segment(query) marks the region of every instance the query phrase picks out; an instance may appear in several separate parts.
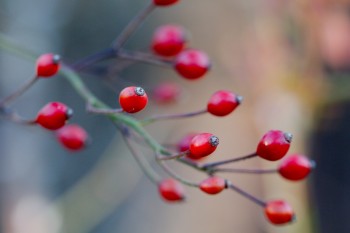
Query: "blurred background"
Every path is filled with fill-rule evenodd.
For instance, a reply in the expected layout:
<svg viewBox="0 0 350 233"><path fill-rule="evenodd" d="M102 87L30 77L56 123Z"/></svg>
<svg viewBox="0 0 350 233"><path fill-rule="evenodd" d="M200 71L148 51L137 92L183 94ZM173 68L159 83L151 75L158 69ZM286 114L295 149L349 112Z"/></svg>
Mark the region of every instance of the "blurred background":
<svg viewBox="0 0 350 233"><path fill-rule="evenodd" d="M58 76L53 79L40 81L13 104L13 108L26 118L33 118L41 107L50 101L62 101L74 108L75 114L71 122L81 124L89 133L93 141L84 152L72 153L60 147L52 133L36 127L21 126L4 120L0 122L0 233L98 233L121 232L166 233L179 232L224 233L233 232L256 233L261 232L350 233L350 224L347 220L347 211L350 207L350 142L350 101L349 82L350 62L350 5L347 1L327 0L299 0L291 1L269 0L217 0L182 1L172 7L157 9L125 46L130 49L148 51L153 31L158 26L169 23L182 25L191 33L189 47L202 49L209 54L214 64L210 73L203 79L193 82L181 79L173 70L141 64L131 65L120 60L99 64L92 70L83 74L84 80L95 94L112 106L117 107L117 93L126 86L132 84L141 85L151 92L158 83L173 82L181 86L181 95L176 103L161 105L155 101L151 102L146 111L136 115L139 119L157 113L177 113L202 109L211 95L218 89L228 89L244 96L244 102L231 116L221 118L205 115L192 119L161 122L147 127L148 131L163 144L174 144L188 132L211 132L220 138L220 146L208 162L251 153L262 135L270 129L278 129L293 133L294 137L290 153L302 153L317 161L317 168L309 180L296 183L287 181L276 175L259 176L231 174L226 176L237 186L265 200L281 198L291 203L297 214L297 222L283 227L275 227L266 222L260 207L231 191L215 196L209 196L188 187L188 198L185 204L169 204L162 201L155 186L145 177L131 156L113 125L103 117L85 113L85 104L64 79ZM71 62L108 46L135 14L147 4L149 0L51 0L0 0L0 32L8 39L39 54L49 52L61 54L66 62ZM15 55L0 51L0 95L6 96L31 77L34 71L33 64ZM273 168L278 164L256 159L240 163L237 167ZM204 176L181 165L172 164L177 171L192 180L200 181ZM106 66L121 72L104 73ZM152 154L145 149L145 155L152 159Z"/></svg>

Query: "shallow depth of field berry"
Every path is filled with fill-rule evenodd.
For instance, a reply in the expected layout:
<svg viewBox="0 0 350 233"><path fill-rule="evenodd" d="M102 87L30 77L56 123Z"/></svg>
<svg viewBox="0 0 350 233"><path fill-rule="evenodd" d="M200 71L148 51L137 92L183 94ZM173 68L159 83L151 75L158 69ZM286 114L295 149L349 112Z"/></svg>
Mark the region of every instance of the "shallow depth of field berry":
<svg viewBox="0 0 350 233"><path fill-rule="evenodd" d="M1 141L0 172L0 233L84 233L133 232L152 233L175 232L227 233L232 232L258 232L347 233L349 228L346 218L348 185L348 153L350 82L350 19L348 15L349 3L342 1L245 1L241 0L197 1L170 0L102 1L47 1L28 4L19 1L1 0L0 5L0 135Z"/></svg>

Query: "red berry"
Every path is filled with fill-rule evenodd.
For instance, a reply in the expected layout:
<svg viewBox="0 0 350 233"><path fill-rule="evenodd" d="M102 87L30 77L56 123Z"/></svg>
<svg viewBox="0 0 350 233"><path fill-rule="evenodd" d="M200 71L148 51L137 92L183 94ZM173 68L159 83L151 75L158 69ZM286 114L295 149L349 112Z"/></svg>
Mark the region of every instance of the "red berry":
<svg viewBox="0 0 350 233"><path fill-rule="evenodd" d="M186 135L177 143L177 150L180 152L184 152L188 150L189 150L192 139L197 135L199 134L194 133L190 133Z"/></svg>
<svg viewBox="0 0 350 233"><path fill-rule="evenodd" d="M155 87L154 91L153 92L153 96L156 101L161 104L164 104L176 101L178 98L181 92L180 88L177 84L173 83L162 83Z"/></svg>
<svg viewBox="0 0 350 233"><path fill-rule="evenodd" d="M153 0L153 3L158 6L168 6L176 3L177 2L179 1L177 0Z"/></svg>
<svg viewBox="0 0 350 233"><path fill-rule="evenodd" d="M197 136L197 133L190 133L186 135L178 142L177 147L178 152L184 152L189 150L192 139L196 136ZM190 152L185 156L188 158L192 160L198 160L203 158L201 157L197 157L193 156Z"/></svg>
<svg viewBox="0 0 350 233"><path fill-rule="evenodd" d="M57 138L61 143L62 145L68 149L76 151L84 148L88 139L88 136L85 130L81 127L79 125L71 124L72 125L67 125L58 130L57 134Z"/></svg>
<svg viewBox="0 0 350 233"><path fill-rule="evenodd" d="M233 93L229 91L221 90L214 93L209 100L207 106L207 111L212 114L216 116L225 116L229 114L241 103L242 99L242 97L234 94L235 93Z"/></svg>
<svg viewBox="0 0 350 233"><path fill-rule="evenodd" d="M278 173L279 171L280 175L289 180L296 181L304 179L311 171L314 166L314 163L304 156L298 154L294 154L282 161L278 168Z"/></svg>
<svg viewBox="0 0 350 233"><path fill-rule="evenodd" d="M67 120L72 116L73 112L73 111L64 104L59 102L51 102L47 104L38 112L38 114L36 119L36 123L40 124L43 127L50 130L55 130L60 128L64 126Z"/></svg>
<svg viewBox="0 0 350 233"><path fill-rule="evenodd" d="M39 77L47 78L52 76L56 74L58 71L60 67L60 57L61 56L49 53L48 54L44 54L40 56L37 60L36 65L36 75Z"/></svg>
<svg viewBox="0 0 350 233"><path fill-rule="evenodd" d="M193 80L201 77L207 72L210 67L210 61L208 57L204 52L197 50L192 49L188 49L188 50L183 51L176 57L175 62L175 68L180 75L187 79Z"/></svg>
<svg viewBox="0 0 350 233"><path fill-rule="evenodd" d="M219 143L219 141L218 137L214 136L213 134L207 133L202 133L197 135L191 140L190 149L190 153L193 158L201 158L209 155L215 151Z"/></svg>
<svg viewBox="0 0 350 233"><path fill-rule="evenodd" d="M182 27L174 25L165 25L165 26L158 27L153 36L152 44L152 48L154 52L162 56L174 56L181 52L185 46L186 42L186 38L185 31Z"/></svg>
<svg viewBox="0 0 350 233"><path fill-rule="evenodd" d="M262 158L271 161L275 161L280 159L288 152L292 138L292 134L283 132L284 131L276 130L271 130L266 133L262 138L259 143L257 149L256 154Z"/></svg>
<svg viewBox="0 0 350 233"><path fill-rule="evenodd" d="M293 211L290 205L286 202L282 200L274 200L276 201L271 201L266 204L265 209L265 214L268 220L272 223L278 225L288 223L293 221L295 216Z"/></svg>
<svg viewBox="0 0 350 233"><path fill-rule="evenodd" d="M163 198L164 200L172 202L180 201L184 200L185 196L184 193L184 189L182 185L177 181L173 179L164 179L166 180L162 180L158 185L158 189L160 194Z"/></svg>
<svg viewBox="0 0 350 233"><path fill-rule="evenodd" d="M214 177L210 177L202 181L199 186L202 191L204 192L212 195L220 193L223 190L227 187L226 180L222 178L213 176Z"/></svg>
<svg viewBox="0 0 350 233"><path fill-rule="evenodd" d="M138 112L142 110L146 107L148 100L147 94L145 92L143 88L139 87L132 86L124 89L120 92L119 99L120 104L123 110L124 111L130 113L134 113Z"/></svg>

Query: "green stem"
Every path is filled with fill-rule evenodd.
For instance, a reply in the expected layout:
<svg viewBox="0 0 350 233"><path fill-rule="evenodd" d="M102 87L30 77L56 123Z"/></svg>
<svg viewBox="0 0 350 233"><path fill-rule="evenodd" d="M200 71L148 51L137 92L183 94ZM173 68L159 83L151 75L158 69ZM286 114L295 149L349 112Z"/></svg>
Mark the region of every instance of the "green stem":
<svg viewBox="0 0 350 233"><path fill-rule="evenodd" d="M161 180L160 176L154 171L150 165L145 159L144 157L140 155L139 150L138 152L134 146L133 146L131 142L128 134L122 130L122 135L125 142L134 158L143 172L153 183L158 184Z"/></svg>
<svg viewBox="0 0 350 233"><path fill-rule="evenodd" d="M109 119L118 124L122 124L127 126L131 128L143 138L145 139L145 141L155 152L165 154L171 154L168 150L159 144L152 136L148 134L138 120L134 119L134 118L124 114L111 114L107 115ZM86 86L82 81L79 75L67 66L63 65L60 72L83 99L94 107L101 108L112 109L97 98ZM31 61L35 61L37 55L19 46L7 39L4 35L0 33L0 48L13 54L18 55L26 59Z"/></svg>
<svg viewBox="0 0 350 233"><path fill-rule="evenodd" d="M125 125L131 128L136 132L142 137L144 138L146 143L156 152L168 153L168 151L162 146L150 135L146 132L139 121L127 115L123 114L107 114L107 117L115 123ZM61 72L83 99L94 107L99 108L108 109L112 109L101 101L92 93L90 91L85 85L82 81L78 74L66 66L62 66Z"/></svg>

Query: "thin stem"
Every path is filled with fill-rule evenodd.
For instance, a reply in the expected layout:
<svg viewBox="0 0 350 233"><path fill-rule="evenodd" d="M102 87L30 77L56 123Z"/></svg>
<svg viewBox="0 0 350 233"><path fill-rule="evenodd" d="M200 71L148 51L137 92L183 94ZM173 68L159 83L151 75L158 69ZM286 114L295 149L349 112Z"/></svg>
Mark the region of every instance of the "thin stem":
<svg viewBox="0 0 350 233"><path fill-rule="evenodd" d="M227 187L235 191L248 199L252 201L258 205L262 206L260 207L264 207L266 206L266 202L259 199L243 190L234 185L230 182L228 182L228 186Z"/></svg>
<svg viewBox="0 0 350 233"><path fill-rule="evenodd" d="M160 160L160 159L157 154L157 156L156 157L159 164L167 174L171 176L171 177L188 186L193 187L199 187L199 184L194 182L188 181L188 180L181 177L168 166L165 161Z"/></svg>
<svg viewBox="0 0 350 233"><path fill-rule="evenodd" d="M23 118L16 113L12 111L11 110L6 108L2 108L1 110L0 108L0 116L6 119L19 124L29 125L33 125L37 123L36 122L35 120L28 120Z"/></svg>
<svg viewBox="0 0 350 233"><path fill-rule="evenodd" d="M176 119L183 118L187 118L191 117L196 116L207 113L207 109L203 109L195 112L180 114L171 114L159 115L153 116L144 120L141 121L142 124L145 125L152 123L156 121L165 120Z"/></svg>
<svg viewBox="0 0 350 233"><path fill-rule="evenodd" d="M99 62L116 56L115 50L112 48L106 48L106 49L99 51L93 54L79 60L71 65L70 66L73 70L78 71L84 70L85 69Z"/></svg>
<svg viewBox="0 0 350 233"><path fill-rule="evenodd" d="M129 51L121 50L123 51L118 51L117 56L118 58L123 59L134 61L141 62L145 63L159 66L168 68L173 66L173 64L171 61L145 53L133 51Z"/></svg>
<svg viewBox="0 0 350 233"><path fill-rule="evenodd" d="M152 136L148 134L139 122L139 121L130 116L123 114L107 114L108 118L115 123L119 124L123 124L131 128L142 137L152 150L157 151L163 153L170 153L167 149L160 145ZM72 86L85 101L91 105L96 108L101 108L108 109L109 107L104 103L99 100L85 85L82 81L78 74L66 66L62 66L61 72L64 76L70 83Z"/></svg>
<svg viewBox="0 0 350 233"><path fill-rule="evenodd" d="M188 151L187 151L180 153L167 156L163 156L159 155L157 157L158 160L172 160L181 158L187 155L188 153Z"/></svg>
<svg viewBox="0 0 350 233"><path fill-rule="evenodd" d="M245 169L227 168L217 168L215 169L211 169L212 173L220 172L235 173L252 174L273 174L279 171L276 169Z"/></svg>
<svg viewBox="0 0 350 233"><path fill-rule="evenodd" d="M130 139L128 131L125 130L126 128L122 130L121 130L123 138L131 153L141 169L144 173L153 183L158 184L161 180L160 176L157 174L149 164L147 161L132 144Z"/></svg>
<svg viewBox="0 0 350 233"><path fill-rule="evenodd" d="M6 97L0 101L0 107L3 107L7 105L13 101L20 96L34 84L39 78L37 75L35 75L26 83L16 91L14 92L10 95Z"/></svg>
<svg viewBox="0 0 350 233"><path fill-rule="evenodd" d="M103 115L115 114L122 113L123 111L123 109L106 109L96 108L89 103L88 102L86 108L87 112L98 114L105 114Z"/></svg>
<svg viewBox="0 0 350 233"><path fill-rule="evenodd" d="M227 160L225 160L217 162L209 163L202 165L202 168L207 169L222 165L230 163L240 162L239 161L245 160L256 157L258 155L255 152L254 153L240 157Z"/></svg>
<svg viewBox="0 0 350 233"><path fill-rule="evenodd" d="M124 45L124 44L134 32L144 21L147 17L156 7L151 0L150 2L149 0L149 4L136 15L123 30L119 35L114 41L112 45L112 48L116 50L116 51Z"/></svg>

